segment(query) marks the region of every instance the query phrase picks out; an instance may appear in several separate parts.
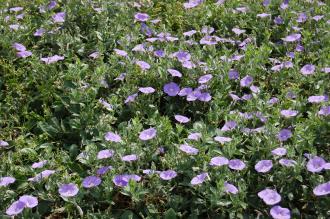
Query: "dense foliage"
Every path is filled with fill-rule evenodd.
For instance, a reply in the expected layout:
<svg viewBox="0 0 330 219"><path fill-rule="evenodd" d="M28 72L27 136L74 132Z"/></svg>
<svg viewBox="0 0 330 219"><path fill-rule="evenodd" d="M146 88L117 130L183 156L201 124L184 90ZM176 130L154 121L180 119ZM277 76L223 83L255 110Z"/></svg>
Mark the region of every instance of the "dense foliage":
<svg viewBox="0 0 330 219"><path fill-rule="evenodd" d="M26 218L217 218L330 218L330 108L328 95L330 86L330 3L314 0L268 0L262 1L218 0L192 0L188 1L164 0L117 1L113 0L60 0L56 1L36 0L32 1L4 0L0 7L0 159L0 218L11 215Z"/></svg>

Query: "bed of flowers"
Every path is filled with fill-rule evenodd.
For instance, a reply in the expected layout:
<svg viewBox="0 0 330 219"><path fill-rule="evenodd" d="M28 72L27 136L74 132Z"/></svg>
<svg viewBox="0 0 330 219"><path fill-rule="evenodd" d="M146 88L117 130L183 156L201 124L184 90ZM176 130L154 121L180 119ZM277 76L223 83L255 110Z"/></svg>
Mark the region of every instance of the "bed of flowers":
<svg viewBox="0 0 330 219"><path fill-rule="evenodd" d="M135 0L36 0L32 1L4 0L0 7L0 214L1 218L217 218L271 218L278 219L301 218L330 218L330 107L328 94L330 90L330 6L328 1L314 0L266 0L262 1L218 0Z"/></svg>

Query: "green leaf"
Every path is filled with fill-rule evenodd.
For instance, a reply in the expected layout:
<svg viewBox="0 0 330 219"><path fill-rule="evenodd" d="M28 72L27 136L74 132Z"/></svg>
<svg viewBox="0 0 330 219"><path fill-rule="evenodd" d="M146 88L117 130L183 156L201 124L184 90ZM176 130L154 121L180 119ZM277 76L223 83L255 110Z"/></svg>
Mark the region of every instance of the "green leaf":
<svg viewBox="0 0 330 219"><path fill-rule="evenodd" d="M176 212L171 208L167 210L164 214L164 218L167 219L176 219L177 217L176 216Z"/></svg>

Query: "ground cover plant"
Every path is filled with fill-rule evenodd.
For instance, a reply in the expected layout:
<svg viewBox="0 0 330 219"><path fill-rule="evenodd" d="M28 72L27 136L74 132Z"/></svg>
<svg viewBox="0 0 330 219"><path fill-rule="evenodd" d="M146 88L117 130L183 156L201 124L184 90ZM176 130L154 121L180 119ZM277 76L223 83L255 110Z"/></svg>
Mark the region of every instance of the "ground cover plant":
<svg viewBox="0 0 330 219"><path fill-rule="evenodd" d="M126 1L104 0L36 0L32 1L2 0L0 7L0 195L0 218L7 218L273 218L277 219L300 218L330 218L330 107L329 102L330 74L330 13L328 1L306 0L266 0L262 1L220 0L159 1L155 0Z"/></svg>

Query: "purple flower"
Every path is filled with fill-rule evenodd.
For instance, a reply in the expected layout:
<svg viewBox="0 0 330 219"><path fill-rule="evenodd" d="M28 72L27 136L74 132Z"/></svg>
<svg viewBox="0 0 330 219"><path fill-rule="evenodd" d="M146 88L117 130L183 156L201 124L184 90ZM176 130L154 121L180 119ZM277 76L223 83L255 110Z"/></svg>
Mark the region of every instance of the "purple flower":
<svg viewBox="0 0 330 219"><path fill-rule="evenodd" d="M184 87L186 88L182 88L178 94L180 96L186 96L192 93L193 91L193 89L188 87Z"/></svg>
<svg viewBox="0 0 330 219"><path fill-rule="evenodd" d="M186 36L192 36L193 35L198 31L194 30L189 30L191 31L184 32L183 35Z"/></svg>
<svg viewBox="0 0 330 219"><path fill-rule="evenodd" d="M94 52L90 54L89 57L95 59L99 57L100 55L100 53L98 52Z"/></svg>
<svg viewBox="0 0 330 219"><path fill-rule="evenodd" d="M288 159L282 158L284 159L280 159L279 162L282 166L291 167L296 165L296 161Z"/></svg>
<svg viewBox="0 0 330 219"><path fill-rule="evenodd" d="M319 115L328 116L330 115L330 106L322 106L319 111L318 113Z"/></svg>
<svg viewBox="0 0 330 219"><path fill-rule="evenodd" d="M127 186L130 180L132 180L138 182L141 180L141 177L137 175L133 174L125 174L121 175L117 175L113 178L113 182L116 186L123 187Z"/></svg>
<svg viewBox="0 0 330 219"><path fill-rule="evenodd" d="M230 169L237 170L243 170L246 166L244 162L238 159L231 159L233 160L229 160L228 165Z"/></svg>
<svg viewBox="0 0 330 219"><path fill-rule="evenodd" d="M50 1L50 3L48 5L48 9L50 10L56 7L57 3L57 2L53 0L54 1Z"/></svg>
<svg viewBox="0 0 330 219"><path fill-rule="evenodd" d="M155 89L151 87L141 87L140 86L139 91L145 94L148 94L156 92L155 91Z"/></svg>
<svg viewBox="0 0 330 219"><path fill-rule="evenodd" d="M165 54L164 50L156 50L155 52L154 50L154 55L157 57L165 57Z"/></svg>
<svg viewBox="0 0 330 219"><path fill-rule="evenodd" d="M212 27L207 26L203 26L201 30L201 33L206 34L212 34L213 33L215 29Z"/></svg>
<svg viewBox="0 0 330 219"><path fill-rule="evenodd" d="M138 96L138 93L134 93L134 94L128 96L124 102L126 104L132 102L134 102L136 97Z"/></svg>
<svg viewBox="0 0 330 219"><path fill-rule="evenodd" d="M280 194L278 194L276 190L268 189L268 188L263 190L258 193L258 197L262 199L267 205L274 205L280 202L281 201L281 197Z"/></svg>
<svg viewBox="0 0 330 219"><path fill-rule="evenodd" d="M112 157L114 155L114 151L113 150L105 149L107 150L102 150L98 152L97 157L97 159L104 159Z"/></svg>
<svg viewBox="0 0 330 219"><path fill-rule="evenodd" d="M292 137L292 133L291 130L287 129L282 129L277 136L278 139L283 142L283 141L287 141L288 139Z"/></svg>
<svg viewBox="0 0 330 219"><path fill-rule="evenodd" d="M198 99L200 97L201 93L200 89L197 88L192 91L192 92L187 95L186 100L189 101L194 101Z"/></svg>
<svg viewBox="0 0 330 219"><path fill-rule="evenodd" d="M96 176L89 176L85 178L84 179L82 183L82 186L85 188L90 188L95 187L101 184L101 180L102 181L100 177Z"/></svg>
<svg viewBox="0 0 330 219"><path fill-rule="evenodd" d="M278 16L274 18L274 23L278 25L283 24L284 23L283 19L279 16Z"/></svg>
<svg viewBox="0 0 330 219"><path fill-rule="evenodd" d="M220 38L216 36L211 36L207 35L205 36L200 40L200 44L203 45L216 45L220 40Z"/></svg>
<svg viewBox="0 0 330 219"><path fill-rule="evenodd" d="M199 100L203 102L209 102L212 98L212 96L207 92L203 92L205 93L201 93L198 97L198 101Z"/></svg>
<svg viewBox="0 0 330 219"><path fill-rule="evenodd" d="M250 76L249 75L245 76L245 77L241 79L240 84L241 87L249 87L253 81L253 78Z"/></svg>
<svg viewBox="0 0 330 219"><path fill-rule="evenodd" d="M25 203L21 201L16 201L12 203L6 211L6 214L10 216L14 216L20 213L24 210L25 206Z"/></svg>
<svg viewBox="0 0 330 219"><path fill-rule="evenodd" d="M53 170L45 170L43 171L35 176L36 177L29 178L28 181L37 182L41 181L42 179L46 178L55 173L55 171Z"/></svg>
<svg viewBox="0 0 330 219"><path fill-rule="evenodd" d="M288 42L292 42L299 41L301 38L301 34L293 34L289 35L284 38L282 38L283 41Z"/></svg>
<svg viewBox="0 0 330 219"><path fill-rule="evenodd" d="M285 0L281 3L280 7L282 10L286 10L284 9L288 8L289 4L289 0Z"/></svg>
<svg viewBox="0 0 330 219"><path fill-rule="evenodd" d="M290 219L291 217L291 213L289 209L287 208L282 208L281 206L277 205L275 206L273 206L270 211L270 215L274 218L272 219Z"/></svg>
<svg viewBox="0 0 330 219"><path fill-rule="evenodd" d="M164 85L163 90L164 92L170 96L175 96L179 93L180 89L179 85L175 84L177 83L171 82L169 83Z"/></svg>
<svg viewBox="0 0 330 219"><path fill-rule="evenodd" d="M260 13L262 14L257 14L257 17L263 18L271 16L271 14L265 13Z"/></svg>
<svg viewBox="0 0 330 219"><path fill-rule="evenodd" d="M180 145L179 149L184 152L190 155L197 155L199 151L199 150L186 144L181 144L183 145Z"/></svg>
<svg viewBox="0 0 330 219"><path fill-rule="evenodd" d="M246 100L246 101L251 99L253 97L252 94L244 94L241 98L242 100Z"/></svg>
<svg viewBox="0 0 330 219"><path fill-rule="evenodd" d="M237 187L230 183L226 182L224 182L224 188L226 193L237 194L238 192L238 191Z"/></svg>
<svg viewBox="0 0 330 219"><path fill-rule="evenodd" d="M221 129L221 131L229 131L234 129L237 125L238 124L234 121L227 121Z"/></svg>
<svg viewBox="0 0 330 219"><path fill-rule="evenodd" d="M144 22L148 20L149 19L149 15L145 13L136 13L135 16L134 15L136 21Z"/></svg>
<svg viewBox="0 0 330 219"><path fill-rule="evenodd" d="M107 102L102 98L100 98L99 100L99 104L100 103L107 109L111 111L113 108L113 106Z"/></svg>
<svg viewBox="0 0 330 219"><path fill-rule="evenodd" d="M191 54L190 56L189 52L183 51L179 51L173 54L176 58L177 58L179 62L184 63L182 62L189 61L191 58Z"/></svg>
<svg viewBox="0 0 330 219"><path fill-rule="evenodd" d="M159 172L159 175L161 179L166 180L170 180L176 177L177 175L176 171L172 170L165 170L167 171L163 171Z"/></svg>
<svg viewBox="0 0 330 219"><path fill-rule="evenodd" d="M239 35L246 32L247 31L237 28L233 28L232 31L237 35Z"/></svg>
<svg viewBox="0 0 330 219"><path fill-rule="evenodd" d="M322 196L330 194L330 181L325 183L324 183L317 186L316 186L313 190L314 195L318 196Z"/></svg>
<svg viewBox="0 0 330 219"><path fill-rule="evenodd" d="M328 96L326 95L321 95L319 96L311 96L308 98L308 102L313 103L319 103L328 101Z"/></svg>
<svg viewBox="0 0 330 219"><path fill-rule="evenodd" d="M231 69L231 71L230 69L228 73L229 79L234 80L238 79L239 78L239 74L237 70L233 69Z"/></svg>
<svg viewBox="0 0 330 219"><path fill-rule="evenodd" d="M57 13L54 15L52 17L54 23L61 23L65 22L65 18L66 14L65 12L61 12Z"/></svg>
<svg viewBox="0 0 330 219"><path fill-rule="evenodd" d="M12 177L7 176L5 177L1 177L0 180L0 187L5 186L7 186L15 182L16 180L16 179Z"/></svg>
<svg viewBox="0 0 330 219"><path fill-rule="evenodd" d="M55 56L41 58L41 61L45 62L45 64L49 64L57 62L61 60L64 60L64 56L53 55Z"/></svg>
<svg viewBox="0 0 330 219"><path fill-rule="evenodd" d="M201 76L198 80L198 83L202 84L206 83L214 77L210 74L205 75Z"/></svg>
<svg viewBox="0 0 330 219"><path fill-rule="evenodd" d="M102 166L104 167L100 167L97 171L97 175L102 175L106 174L109 170L113 169L112 166Z"/></svg>
<svg viewBox="0 0 330 219"><path fill-rule="evenodd" d="M307 16L306 13L299 13L299 15L297 19L298 24L299 23L303 23L307 20Z"/></svg>
<svg viewBox="0 0 330 219"><path fill-rule="evenodd" d="M16 24L11 24L13 25L9 25L9 28L12 30L17 30L23 26Z"/></svg>
<svg viewBox="0 0 330 219"><path fill-rule="evenodd" d="M178 71L174 69L169 69L167 70L169 74L170 73L173 77L180 77L181 79L182 75L179 71Z"/></svg>
<svg viewBox="0 0 330 219"><path fill-rule="evenodd" d="M130 154L132 155L126 155L121 158L122 161L128 161L129 162L134 161L138 159L138 156L134 154Z"/></svg>
<svg viewBox="0 0 330 219"><path fill-rule="evenodd" d="M142 61L136 61L136 63L142 70L146 70L150 69L151 66L146 62Z"/></svg>
<svg viewBox="0 0 330 219"><path fill-rule="evenodd" d="M0 141L0 148L3 147L8 147L9 145L9 143L5 141L1 140Z"/></svg>
<svg viewBox="0 0 330 219"><path fill-rule="evenodd" d="M8 9L10 10L8 11L13 12L18 12L23 10L25 8L21 7L13 7Z"/></svg>
<svg viewBox="0 0 330 219"><path fill-rule="evenodd" d="M25 207L29 208L33 208L37 206L38 204L38 199L36 197L29 195L24 195L20 197L19 200L20 201L24 203L25 203Z"/></svg>
<svg viewBox="0 0 330 219"><path fill-rule="evenodd" d="M202 136L202 134L200 133L192 133L190 134L189 134L188 138L189 140L193 140L198 141Z"/></svg>
<svg viewBox="0 0 330 219"><path fill-rule="evenodd" d="M315 66L311 64L307 64L303 66L300 70L300 72L304 75L309 75L313 74L315 70Z"/></svg>
<svg viewBox="0 0 330 219"><path fill-rule="evenodd" d="M295 49L297 52L303 52L304 51L304 47L302 45L298 44Z"/></svg>
<svg viewBox="0 0 330 219"><path fill-rule="evenodd" d="M257 163L255 166L255 170L260 173L265 173L271 170L273 166L272 161L270 160L262 160L258 162Z"/></svg>
<svg viewBox="0 0 330 219"><path fill-rule="evenodd" d="M227 165L229 164L229 160L225 157L217 156L218 157L213 157L210 162L209 164L212 166L220 166Z"/></svg>
<svg viewBox="0 0 330 219"><path fill-rule="evenodd" d="M325 16L323 15L315 15L317 16L313 16L312 19L316 21L322 20L321 19Z"/></svg>
<svg viewBox="0 0 330 219"><path fill-rule="evenodd" d="M281 147L277 148L271 151L272 154L278 156L283 156L287 154L287 150L285 148Z"/></svg>
<svg viewBox="0 0 330 219"><path fill-rule="evenodd" d="M17 51L22 52L22 51L26 51L26 47L23 45L19 43L15 43L11 46Z"/></svg>
<svg viewBox="0 0 330 219"><path fill-rule="evenodd" d="M79 191L79 190L76 184L72 183L68 183L70 184L63 184L59 187L58 191L61 196L66 197L72 197L77 195Z"/></svg>
<svg viewBox="0 0 330 219"><path fill-rule="evenodd" d="M189 0L189 1L184 3L183 5L185 9L188 9L193 8L199 5L204 1L202 0Z"/></svg>
<svg viewBox="0 0 330 219"><path fill-rule="evenodd" d="M156 138L157 130L154 128L151 128L144 130L141 132L140 131L139 137L141 140L146 141L154 138L155 136Z"/></svg>
<svg viewBox="0 0 330 219"><path fill-rule="evenodd" d="M132 50L133 51L141 52L145 52L146 51L143 44L139 44L135 46Z"/></svg>
<svg viewBox="0 0 330 219"><path fill-rule="evenodd" d="M116 54L116 55L120 56L125 57L127 56L127 52L123 50L118 49L114 49L114 50Z"/></svg>
<svg viewBox="0 0 330 219"><path fill-rule="evenodd" d="M321 72L328 73L330 73L330 67L325 67L321 69Z"/></svg>
<svg viewBox="0 0 330 219"><path fill-rule="evenodd" d="M327 163L326 162L322 157L315 156L313 157L308 161L306 166L308 171L315 173L320 172L323 170L323 166Z"/></svg>
<svg viewBox="0 0 330 219"><path fill-rule="evenodd" d="M294 110L289 110L291 109L287 110L281 110L281 115L286 118L288 118L296 116L298 113L298 111Z"/></svg>
<svg viewBox="0 0 330 219"><path fill-rule="evenodd" d="M274 97L270 99L269 99L267 103L271 105L278 103L279 99L275 97Z"/></svg>
<svg viewBox="0 0 330 219"><path fill-rule="evenodd" d="M35 31L33 35L37 37L40 37L47 31L43 28L39 28L41 29L37 29L36 32Z"/></svg>
<svg viewBox="0 0 330 219"><path fill-rule="evenodd" d="M208 178L208 173L204 172L205 173L202 173L192 178L194 179L191 180L191 184L193 185L197 185L203 183L205 180L207 176Z"/></svg>
<svg viewBox="0 0 330 219"><path fill-rule="evenodd" d="M118 143L122 141L121 137L119 135L112 132L107 132L104 137L106 141L109 141Z"/></svg>
<svg viewBox="0 0 330 219"><path fill-rule="evenodd" d="M28 57L32 55L32 52L30 51L19 51L21 52L17 52L16 55L16 56L20 58L24 58Z"/></svg>
<svg viewBox="0 0 330 219"><path fill-rule="evenodd" d="M190 120L188 117L180 115L175 115L175 120L179 122L180 123L188 123Z"/></svg>
<svg viewBox="0 0 330 219"><path fill-rule="evenodd" d="M216 141L222 143L220 144L224 144L224 143L232 141L232 138L229 137L217 136L213 139Z"/></svg>
<svg viewBox="0 0 330 219"><path fill-rule="evenodd" d="M44 161L37 162L32 164L32 168L41 168L49 162L46 160L42 160Z"/></svg>

